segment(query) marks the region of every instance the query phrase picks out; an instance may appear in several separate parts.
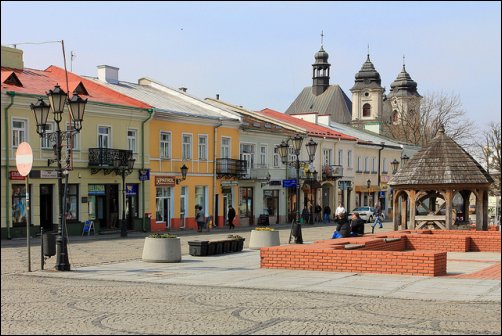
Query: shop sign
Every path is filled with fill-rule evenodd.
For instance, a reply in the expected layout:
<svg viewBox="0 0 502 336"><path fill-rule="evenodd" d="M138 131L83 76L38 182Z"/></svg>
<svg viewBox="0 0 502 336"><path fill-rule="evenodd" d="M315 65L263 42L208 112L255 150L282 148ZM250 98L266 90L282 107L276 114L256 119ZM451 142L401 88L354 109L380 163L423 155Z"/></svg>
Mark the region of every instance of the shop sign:
<svg viewBox="0 0 502 336"><path fill-rule="evenodd" d="M155 176L155 186L174 186L175 184L175 177L173 176Z"/></svg>
<svg viewBox="0 0 502 336"><path fill-rule="evenodd" d="M283 187L286 188L294 188L298 185L296 185L296 181L295 179L291 179L289 180L282 180Z"/></svg>
<svg viewBox="0 0 502 336"><path fill-rule="evenodd" d="M88 195L105 195L105 185L89 185L88 188Z"/></svg>
<svg viewBox="0 0 502 336"><path fill-rule="evenodd" d="M271 180L269 183L270 186L279 186L281 185L281 181L279 180Z"/></svg>
<svg viewBox="0 0 502 336"><path fill-rule="evenodd" d="M50 171L48 170L41 170L40 173L40 178L45 178L50 179L59 177L58 176L58 172L55 170Z"/></svg>
<svg viewBox="0 0 502 336"><path fill-rule="evenodd" d="M222 187L222 193L224 194L228 194L232 193L232 189L227 187Z"/></svg>
<svg viewBox="0 0 502 336"><path fill-rule="evenodd" d="M140 169L139 171L138 169L139 176L139 180L142 181L150 180L150 169Z"/></svg>
<svg viewBox="0 0 502 336"><path fill-rule="evenodd" d="M138 185L136 184L127 184L126 187L126 196L134 196L138 194Z"/></svg>
<svg viewBox="0 0 502 336"><path fill-rule="evenodd" d="M10 180L25 180L25 176L23 176L17 171L10 171L9 174Z"/></svg>

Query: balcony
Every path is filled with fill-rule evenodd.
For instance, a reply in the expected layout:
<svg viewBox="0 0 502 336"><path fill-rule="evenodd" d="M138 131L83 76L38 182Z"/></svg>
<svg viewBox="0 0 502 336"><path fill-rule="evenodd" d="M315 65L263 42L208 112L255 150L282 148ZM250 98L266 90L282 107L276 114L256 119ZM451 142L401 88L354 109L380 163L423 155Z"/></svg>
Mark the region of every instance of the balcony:
<svg viewBox="0 0 502 336"><path fill-rule="evenodd" d="M132 155L132 150L126 150L106 148L89 148L89 162L88 167L91 168L91 174L95 174L102 170L103 170L106 176L115 170L114 165L114 161L116 158L120 158L123 165L127 166L127 161Z"/></svg>
<svg viewBox="0 0 502 336"><path fill-rule="evenodd" d="M343 166L339 165L324 165L322 171L322 180L325 181L335 181L340 178L343 177Z"/></svg>
<svg viewBox="0 0 502 336"><path fill-rule="evenodd" d="M218 178L240 178L246 175L247 171L247 161L227 158L220 158L216 160L216 173Z"/></svg>
<svg viewBox="0 0 502 336"><path fill-rule="evenodd" d="M270 180L270 174L268 166L264 165L255 165L257 166L247 168L246 170L246 174L245 175L241 177L241 179L258 180Z"/></svg>

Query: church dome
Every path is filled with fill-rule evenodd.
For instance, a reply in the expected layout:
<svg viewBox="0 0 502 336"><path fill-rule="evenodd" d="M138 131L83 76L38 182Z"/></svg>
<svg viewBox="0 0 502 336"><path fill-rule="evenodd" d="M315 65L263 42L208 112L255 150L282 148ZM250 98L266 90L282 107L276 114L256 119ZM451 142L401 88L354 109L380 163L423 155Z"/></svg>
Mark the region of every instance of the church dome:
<svg viewBox="0 0 502 336"><path fill-rule="evenodd" d="M315 59L315 64L313 65L329 65L328 60L329 56L327 52L324 50L322 46L321 46L320 50L314 55Z"/></svg>
<svg viewBox="0 0 502 336"><path fill-rule="evenodd" d="M368 53L366 62L362 66L360 70L355 76L355 83L351 90L356 90L366 88L381 88L381 79L380 75L376 69L371 61Z"/></svg>
<svg viewBox="0 0 502 336"><path fill-rule="evenodd" d="M403 67L401 71L398 75L396 79L392 82L389 97L396 96L402 97L405 96L420 96L417 91L417 83L411 79L411 76L407 72L403 63Z"/></svg>

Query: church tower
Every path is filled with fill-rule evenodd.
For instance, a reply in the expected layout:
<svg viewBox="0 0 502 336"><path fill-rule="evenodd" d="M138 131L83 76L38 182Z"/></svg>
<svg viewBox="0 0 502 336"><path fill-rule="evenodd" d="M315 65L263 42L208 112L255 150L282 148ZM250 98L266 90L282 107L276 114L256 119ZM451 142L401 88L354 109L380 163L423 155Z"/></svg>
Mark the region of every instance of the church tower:
<svg viewBox="0 0 502 336"><path fill-rule="evenodd" d="M403 66L401 71L398 75L396 79L392 82L390 91L387 96L387 100L390 104L390 122L396 124L406 119L404 116L414 112L419 112L420 108L420 102L422 97L417 90L417 83L411 79L411 77L405 68L404 59L403 57Z"/></svg>
<svg viewBox="0 0 502 336"><path fill-rule="evenodd" d="M381 85L381 78L370 59L370 56L368 52L367 58L360 70L355 76L355 84L350 90L352 93L352 119L351 123L354 127L361 128L380 134L383 111L383 107L384 89Z"/></svg>
<svg viewBox="0 0 502 336"><path fill-rule="evenodd" d="M324 50L322 44L320 49L315 55L315 62L316 63L312 64L313 70L313 77L312 93L316 96L318 96L325 92L329 88L330 72L330 63L328 63L328 53Z"/></svg>

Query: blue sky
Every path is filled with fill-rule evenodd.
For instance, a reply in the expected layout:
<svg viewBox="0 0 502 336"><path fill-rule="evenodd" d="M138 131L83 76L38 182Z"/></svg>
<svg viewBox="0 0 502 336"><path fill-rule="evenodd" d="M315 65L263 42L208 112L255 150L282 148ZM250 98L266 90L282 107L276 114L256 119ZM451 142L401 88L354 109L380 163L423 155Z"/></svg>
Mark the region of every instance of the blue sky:
<svg viewBox="0 0 502 336"><path fill-rule="evenodd" d="M173 88L188 87L188 93L200 98L213 97L219 93L221 99L254 110L268 108L285 111L303 88L312 84L312 66L314 55L320 48L320 33L324 30L324 49L330 54L331 84L339 84L350 98L354 77L364 63L369 43L371 60L380 74L387 93L392 82L401 70L404 54L407 69L422 95L438 91L459 96L469 119L481 127L492 121L500 122L501 103L501 2L141 2L27 2L1 1L1 44L6 45L14 43L64 40L67 53L74 52L73 71L78 74L96 76L96 65L105 64L120 67L119 80L135 82L141 77L151 77ZM42 70L52 64L64 66L59 44L18 45L24 52L25 66Z"/></svg>

